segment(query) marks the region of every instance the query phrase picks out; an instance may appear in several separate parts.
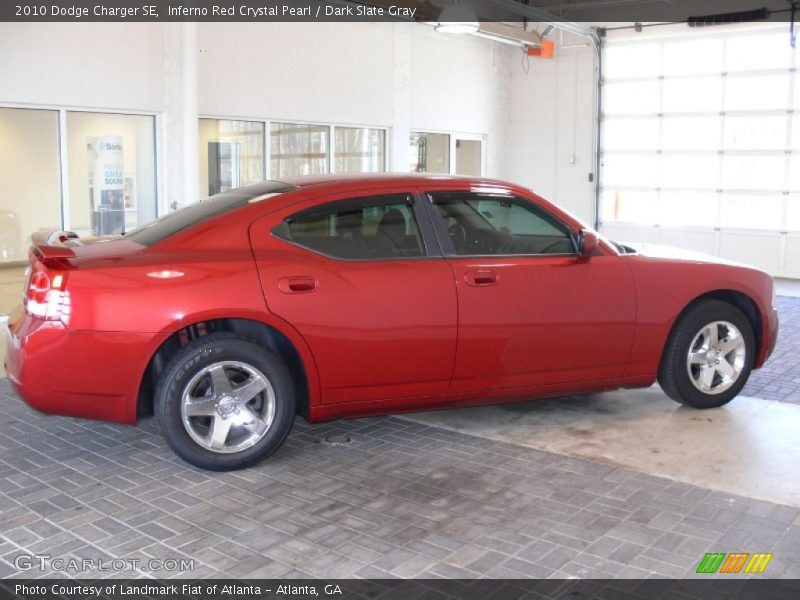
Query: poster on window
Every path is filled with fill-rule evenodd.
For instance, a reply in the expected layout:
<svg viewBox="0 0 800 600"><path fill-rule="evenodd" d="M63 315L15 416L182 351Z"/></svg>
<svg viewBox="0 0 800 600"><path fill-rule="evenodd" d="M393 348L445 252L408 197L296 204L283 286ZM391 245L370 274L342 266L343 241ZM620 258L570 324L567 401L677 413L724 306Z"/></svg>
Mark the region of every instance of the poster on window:
<svg viewBox="0 0 800 600"><path fill-rule="evenodd" d="M136 182L134 174L130 173L126 173L123 182L123 197L124 209L127 211L135 211L137 207L136 204Z"/></svg>
<svg viewBox="0 0 800 600"><path fill-rule="evenodd" d="M116 135L106 135L95 139L94 144L94 160L91 179L93 202L95 213L93 221L96 235L108 235L119 234L124 231L124 192L123 169L123 143L122 136Z"/></svg>

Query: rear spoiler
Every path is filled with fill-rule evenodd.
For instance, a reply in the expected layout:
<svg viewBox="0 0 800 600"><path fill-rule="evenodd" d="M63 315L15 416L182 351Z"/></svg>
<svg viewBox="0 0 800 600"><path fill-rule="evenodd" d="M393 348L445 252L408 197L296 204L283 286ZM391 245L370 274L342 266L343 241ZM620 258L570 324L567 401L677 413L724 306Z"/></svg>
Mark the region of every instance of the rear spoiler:
<svg viewBox="0 0 800 600"><path fill-rule="evenodd" d="M81 244L76 233L62 230L40 230L33 233L31 237L32 242L31 253L41 259L61 259L74 258L76 254L72 247Z"/></svg>

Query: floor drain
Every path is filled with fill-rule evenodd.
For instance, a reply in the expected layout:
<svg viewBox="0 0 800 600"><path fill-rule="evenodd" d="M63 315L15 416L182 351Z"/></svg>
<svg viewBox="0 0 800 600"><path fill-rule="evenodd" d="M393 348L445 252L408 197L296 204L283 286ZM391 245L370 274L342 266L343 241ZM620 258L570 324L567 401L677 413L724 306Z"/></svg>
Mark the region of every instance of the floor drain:
<svg viewBox="0 0 800 600"><path fill-rule="evenodd" d="M329 435L325 437L325 442L336 445L345 444L350 443L351 439L348 435L342 434L338 434L334 435Z"/></svg>

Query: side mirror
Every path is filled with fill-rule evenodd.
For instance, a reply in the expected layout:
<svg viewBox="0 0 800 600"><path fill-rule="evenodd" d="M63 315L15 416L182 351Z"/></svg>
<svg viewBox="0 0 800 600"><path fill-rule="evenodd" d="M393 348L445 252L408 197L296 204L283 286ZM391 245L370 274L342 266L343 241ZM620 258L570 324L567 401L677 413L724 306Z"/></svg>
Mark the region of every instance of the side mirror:
<svg viewBox="0 0 800 600"><path fill-rule="evenodd" d="M597 235L593 230L583 229L579 233L578 240L579 252L580 256L588 257L593 255L599 244L599 239Z"/></svg>

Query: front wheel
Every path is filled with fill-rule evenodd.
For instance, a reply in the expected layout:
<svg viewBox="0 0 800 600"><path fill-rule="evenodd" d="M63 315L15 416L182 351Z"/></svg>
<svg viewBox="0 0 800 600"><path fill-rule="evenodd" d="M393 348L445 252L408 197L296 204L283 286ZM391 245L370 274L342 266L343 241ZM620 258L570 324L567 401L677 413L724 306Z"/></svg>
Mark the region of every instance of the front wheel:
<svg viewBox="0 0 800 600"><path fill-rule="evenodd" d="M724 302L713 300L705 300L691 307L680 319L670 334L659 371L658 380L664 392L674 400L696 408L712 408L722 406L734 398L744 386L752 369L755 352L755 341L752 327L749 321L739 309Z"/></svg>
<svg viewBox="0 0 800 600"><path fill-rule="evenodd" d="M236 470L256 464L274 452L283 443L291 428L295 413L294 394L289 373L282 361L267 349L242 336L229 333L216 333L201 337L184 346L173 358L158 381L155 399L155 412L163 436L173 451L186 461L201 468L218 471Z"/></svg>

